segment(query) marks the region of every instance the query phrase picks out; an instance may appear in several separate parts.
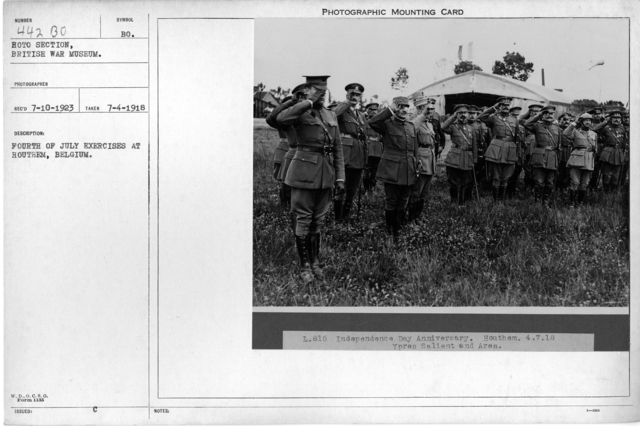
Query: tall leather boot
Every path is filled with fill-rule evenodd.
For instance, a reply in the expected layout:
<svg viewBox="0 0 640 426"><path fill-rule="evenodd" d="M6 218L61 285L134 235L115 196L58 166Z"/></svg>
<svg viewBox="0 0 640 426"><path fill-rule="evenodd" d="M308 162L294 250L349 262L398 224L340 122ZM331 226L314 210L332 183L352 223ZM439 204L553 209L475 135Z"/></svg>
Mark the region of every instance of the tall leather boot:
<svg viewBox="0 0 640 426"><path fill-rule="evenodd" d="M397 209L396 212L396 219L394 223L393 233L394 235L394 239L397 239L400 229L403 227L405 214L405 209Z"/></svg>
<svg viewBox="0 0 640 426"><path fill-rule="evenodd" d="M280 203L283 208L286 208L288 205L286 194L286 190L285 185L287 184L282 183L280 187L279 194L280 199Z"/></svg>
<svg viewBox="0 0 640 426"><path fill-rule="evenodd" d="M585 198L586 194L586 190L578 190L577 195L577 203L581 205L584 203Z"/></svg>
<svg viewBox="0 0 640 426"><path fill-rule="evenodd" d="M542 187L535 186L534 189L534 202L536 203L541 200L542 196Z"/></svg>
<svg viewBox="0 0 640 426"><path fill-rule="evenodd" d="M569 206L572 207L576 207L576 191L574 190L569 189Z"/></svg>
<svg viewBox="0 0 640 426"><path fill-rule="evenodd" d="M296 216L294 212L290 212L290 220L292 231L294 234L295 235L297 220Z"/></svg>
<svg viewBox="0 0 640 426"><path fill-rule="evenodd" d="M415 207L415 220L418 221L419 221L424 208L425 200L418 200Z"/></svg>
<svg viewBox="0 0 640 426"><path fill-rule="evenodd" d="M549 206L550 199L551 193L551 188L547 187L545 187L543 188L542 197L542 204L545 206Z"/></svg>
<svg viewBox="0 0 640 426"><path fill-rule="evenodd" d="M494 186L492 186L491 189L492 195L494 202L497 202L498 200L498 188Z"/></svg>
<svg viewBox="0 0 640 426"><path fill-rule="evenodd" d="M370 180L368 176L368 173L365 172L365 176L363 178L363 184L362 182L363 188L365 193L370 191L371 189Z"/></svg>
<svg viewBox="0 0 640 426"><path fill-rule="evenodd" d="M408 205L408 210L407 208L408 215L407 222L411 222L411 221L415 220L416 216L417 205L417 201L410 202L412 201L410 201Z"/></svg>
<svg viewBox="0 0 640 426"><path fill-rule="evenodd" d="M507 187L501 186L498 189L497 195L498 201L503 201L505 196L506 188Z"/></svg>
<svg viewBox="0 0 640 426"><path fill-rule="evenodd" d="M461 186L459 187L458 188L458 205L462 206L465 204L466 192L466 186Z"/></svg>
<svg viewBox="0 0 640 426"><path fill-rule="evenodd" d="M510 179L509 179L505 190L505 194L507 199L511 199L515 193L515 182Z"/></svg>
<svg viewBox="0 0 640 426"><path fill-rule="evenodd" d="M319 261L320 239L320 233L311 233L307 235L307 247L309 255L310 264L312 271L317 278L323 278L323 271L320 265Z"/></svg>
<svg viewBox="0 0 640 426"><path fill-rule="evenodd" d="M393 231L394 226L396 219L396 210L385 210L385 214L386 226L387 232L391 234Z"/></svg>
<svg viewBox="0 0 640 426"><path fill-rule="evenodd" d="M300 276L305 283L310 283L313 279L313 275L310 263L308 252L307 243L308 235L304 238L300 237L296 235L295 238L297 251L300 259L301 267Z"/></svg>
<svg viewBox="0 0 640 426"><path fill-rule="evenodd" d="M339 200L334 200L334 211L335 223L338 223L342 221L343 215L342 217L343 207L343 201Z"/></svg>
<svg viewBox="0 0 640 426"><path fill-rule="evenodd" d="M451 200L453 203L457 203L458 199L457 198L457 189L456 185L451 184L450 187L450 194Z"/></svg>
<svg viewBox="0 0 640 426"><path fill-rule="evenodd" d="M344 222L348 222L353 203L351 202L346 202L345 200L342 213L342 219Z"/></svg>

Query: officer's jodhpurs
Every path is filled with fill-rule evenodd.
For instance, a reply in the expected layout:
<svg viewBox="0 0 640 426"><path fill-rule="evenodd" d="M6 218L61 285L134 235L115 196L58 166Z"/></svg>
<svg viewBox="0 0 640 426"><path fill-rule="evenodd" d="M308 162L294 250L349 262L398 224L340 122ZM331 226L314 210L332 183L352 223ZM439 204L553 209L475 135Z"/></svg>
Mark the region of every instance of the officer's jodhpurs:
<svg viewBox="0 0 640 426"><path fill-rule="evenodd" d="M295 235L301 237L305 237L309 232L314 233L319 232L321 225L321 221L330 208L331 194L331 188L319 189L306 189L291 187L291 210L294 214L296 218L296 226Z"/></svg>

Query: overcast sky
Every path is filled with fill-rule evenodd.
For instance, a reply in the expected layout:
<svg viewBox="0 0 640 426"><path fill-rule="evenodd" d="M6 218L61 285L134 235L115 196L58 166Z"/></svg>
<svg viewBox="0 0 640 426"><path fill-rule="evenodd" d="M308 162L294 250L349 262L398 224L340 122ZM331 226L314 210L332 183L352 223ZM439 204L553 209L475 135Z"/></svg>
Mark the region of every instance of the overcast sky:
<svg viewBox="0 0 640 426"><path fill-rule="evenodd" d="M627 19L597 18L519 19L255 19L255 67L254 84L263 83L269 88L292 88L304 81L302 75L330 74L329 87L334 97L343 98L345 84L359 82L365 87L364 98L369 99L376 93L382 101L397 96L399 92L391 90L390 80L401 66L407 68L409 76L407 95L437 80L453 75L453 66L458 63L458 46L463 45L463 60L467 60L468 43L473 41L473 62L490 74L495 60L501 60L507 51L518 52L535 65L528 82L541 85L541 69L544 68L546 87L563 89L573 99L618 100L626 104L629 98L629 28ZM606 63L588 71L589 67L601 59ZM438 67L437 62L445 63L445 67Z"/></svg>

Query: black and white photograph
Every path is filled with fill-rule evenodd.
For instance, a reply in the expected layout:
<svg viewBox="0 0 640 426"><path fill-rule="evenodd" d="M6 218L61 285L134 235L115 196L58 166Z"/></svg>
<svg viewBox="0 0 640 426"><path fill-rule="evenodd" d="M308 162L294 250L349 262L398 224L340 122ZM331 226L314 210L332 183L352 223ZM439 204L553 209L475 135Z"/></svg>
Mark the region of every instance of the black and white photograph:
<svg viewBox="0 0 640 426"><path fill-rule="evenodd" d="M556 307L620 307L629 306L630 267L629 192L630 106L630 26L626 18L415 19L410 9L394 19L255 19L253 110L253 306L402 307L533 306Z"/></svg>

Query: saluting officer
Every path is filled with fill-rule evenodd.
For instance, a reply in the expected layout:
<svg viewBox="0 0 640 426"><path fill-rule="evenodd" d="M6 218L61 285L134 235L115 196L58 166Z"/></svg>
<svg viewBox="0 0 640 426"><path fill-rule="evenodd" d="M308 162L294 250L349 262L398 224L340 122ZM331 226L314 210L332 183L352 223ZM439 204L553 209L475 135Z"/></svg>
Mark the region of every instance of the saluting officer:
<svg viewBox="0 0 640 426"><path fill-rule="evenodd" d="M479 107L470 104L468 108L469 120L469 125L472 127L476 141L478 154L477 162L475 166L476 180L480 186L481 182L483 187L486 187L487 181L487 174L486 165L484 159L484 154L490 141L490 136L489 131L485 123L477 119L479 115L483 110Z"/></svg>
<svg viewBox="0 0 640 426"><path fill-rule="evenodd" d="M484 122L492 131L493 139L490 144L485 153L485 160L487 163L492 180L492 194L495 201L500 200L504 197L508 180L513 175L518 157L518 125L517 120L509 115L509 106L511 102L511 98L501 97L495 105L485 110L477 119Z"/></svg>
<svg viewBox="0 0 640 426"><path fill-rule="evenodd" d="M563 134L571 143L572 147L572 151L567 161L567 166L571 180L569 194L570 203L574 206L583 202L586 194L586 189L591 177L595 164L595 153L597 150L597 134L590 129L592 125L592 116L586 113L579 116L577 120L569 125L564 129Z"/></svg>
<svg viewBox="0 0 640 426"><path fill-rule="evenodd" d="M443 124L442 128L444 132L450 134L451 138L451 146L445 160L450 188L450 194L452 202L456 202L462 206L470 197L466 189L473 183L473 169L474 165L477 161L477 145L474 132L467 122L467 116L468 108L466 104L454 105L454 112Z"/></svg>
<svg viewBox="0 0 640 426"><path fill-rule="evenodd" d="M332 189L335 184L337 195L344 191L344 164L339 130L335 113L323 107L326 93L328 76L305 76L309 91L309 98L279 113L277 119L278 123L285 126L293 126L297 136L297 149L286 176L285 183L292 187L292 210L296 217L295 241L301 263L301 276L305 282L312 281L314 273L317 277L323 276L318 261L320 246L320 232L322 221L330 206Z"/></svg>
<svg viewBox="0 0 640 426"><path fill-rule="evenodd" d="M630 114L628 110L623 112L622 117L622 123L625 130L625 138L626 142L624 163L622 167L620 181L620 187L626 185L626 181L629 170L630 150Z"/></svg>
<svg viewBox="0 0 640 426"><path fill-rule="evenodd" d="M522 151L523 151L523 168L525 172L524 179L525 187L532 188L533 186L532 169L529 163L533 146L534 148L535 135L523 126L528 119L537 115L543 106L538 104L530 104L528 108L527 112L519 117L518 123L524 128L524 135Z"/></svg>
<svg viewBox="0 0 640 426"><path fill-rule="evenodd" d="M419 114L413 122L407 120L410 105L408 97L396 97L393 101L390 108L385 108L367 122L371 128L382 135L384 148L377 175L377 179L384 183L385 195L385 214L387 229L393 232L394 238L398 236L399 231L402 226L412 186L416 181L418 162L418 148L416 140L416 127L425 119L424 114Z"/></svg>
<svg viewBox="0 0 640 426"><path fill-rule="evenodd" d="M435 110L436 99L428 96L427 101L433 108L433 112L431 116L428 120L431 124L433 128L436 135L434 150L437 159L444 148L446 141L445 133L442 130L442 118Z"/></svg>
<svg viewBox="0 0 640 426"><path fill-rule="evenodd" d="M365 191L370 191L374 189L376 185L376 175L379 163L382 155L383 149L382 137L377 132L367 125L366 130L368 148L367 167L365 170L365 175L363 179L363 183ZM377 114L378 110L379 104L374 102L367 104L365 108L367 121Z"/></svg>
<svg viewBox="0 0 640 426"><path fill-rule="evenodd" d="M597 190L600 178L601 165L599 160L600 152L603 148L603 139L602 135L598 135L598 150L595 155L595 164L591 179L589 185L589 189L593 191ZM586 112L593 116L592 129L600 126L605 124L602 123L606 123L604 115L604 109L600 107L596 107Z"/></svg>
<svg viewBox="0 0 640 426"><path fill-rule="evenodd" d="M626 145L626 132L622 122L622 112L616 109L609 112L609 119L593 127L593 130L601 136L602 148L599 159L603 185L605 192L613 192L617 191L621 171L625 158L625 154L624 149Z"/></svg>
<svg viewBox="0 0 640 426"><path fill-rule="evenodd" d="M282 182L281 191L281 200L285 205L290 207L291 197L291 188L284 182L288 168L295 153L297 144L295 130L290 126L283 126L277 122L277 117L280 112L294 105L301 100L306 99L307 93L306 84L302 83L294 88L290 97L289 96L267 116L266 121L271 127L277 128L280 134L284 133L286 140L286 144L288 148L282 159L282 164L278 167L276 179ZM295 226L295 217L292 215L291 219L293 228ZM284 147L282 139L278 147ZM275 153L278 154L278 148Z"/></svg>
<svg viewBox="0 0 640 426"><path fill-rule="evenodd" d="M564 189L568 187L570 183L570 172L567 166L567 163L572 151L571 144L571 140L562 133L558 153L558 170L556 184L557 189ZM558 126L563 133L574 119L574 117L568 112L564 112L558 119Z"/></svg>
<svg viewBox="0 0 640 426"><path fill-rule="evenodd" d="M363 113L357 110L356 107L364 91L364 87L358 83L350 83L345 88L347 93L346 100L335 107L334 111L338 119L344 159L345 173L345 183L346 193L338 196L334 197L335 221L348 220L355 196L360 186L363 172L367 163L367 141L366 133L367 121Z"/></svg>
<svg viewBox="0 0 640 426"><path fill-rule="evenodd" d="M524 127L519 125L518 119L522 108L518 106L514 106L509 109L509 116L515 119L515 124L517 127L517 139L519 143L517 145L517 160L515 165L514 172L508 180L506 190L506 197L511 198L517 194L517 189L519 178L522 172L524 164L524 153L522 147L522 142L525 136L524 131Z"/></svg>
<svg viewBox="0 0 640 426"><path fill-rule="evenodd" d="M418 115L414 121L416 127L418 148L418 158L421 164L419 176L413 186L410 197L409 204L408 221L418 220L429 198L429 193L432 179L436 169L435 161L436 157L434 149L436 136L432 123L429 119L434 112L435 108L431 103L424 103L424 100L416 100L415 105L421 109ZM421 122L417 121L421 112L426 117Z"/></svg>
<svg viewBox="0 0 640 426"><path fill-rule="evenodd" d="M529 119L524 123L524 127L533 133L535 137L534 145L531 153L530 164L532 168L532 175L535 187L534 192L536 201L540 198L543 205L548 205L549 200L553 191L558 165L558 158L557 153L560 142L561 132L559 127L553 124L556 106L546 106L535 116Z"/></svg>

